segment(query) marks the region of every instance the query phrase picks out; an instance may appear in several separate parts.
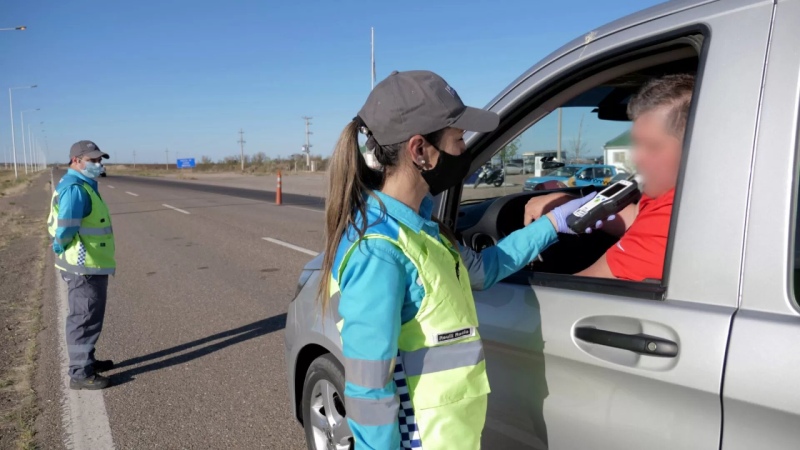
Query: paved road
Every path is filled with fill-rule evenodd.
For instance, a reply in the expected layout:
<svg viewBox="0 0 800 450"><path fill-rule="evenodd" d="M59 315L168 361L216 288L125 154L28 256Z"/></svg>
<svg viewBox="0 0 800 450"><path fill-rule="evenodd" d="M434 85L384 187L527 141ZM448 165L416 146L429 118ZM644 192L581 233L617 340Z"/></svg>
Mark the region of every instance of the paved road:
<svg viewBox="0 0 800 450"><path fill-rule="evenodd" d="M289 407L283 355L283 332L286 309L295 292L297 277L310 255L263 240L267 237L319 252L323 243L321 202L319 198L285 195L283 200L295 206L274 206L262 191L127 177L111 177L100 180L100 191L110 207L117 241L118 275L111 280L105 328L98 349L99 357L115 359L119 367L110 373L116 386L103 392L113 443L120 449L172 448L246 448L305 449L303 434ZM40 385L56 390L60 374L39 374ZM61 331L60 325L49 323L42 342L54 342ZM54 368L52 350L43 352L42 370ZM41 397L54 404L61 393L44 392ZM45 320L55 322L55 316L46 305ZM55 420L56 413L46 410L42 420Z"/></svg>

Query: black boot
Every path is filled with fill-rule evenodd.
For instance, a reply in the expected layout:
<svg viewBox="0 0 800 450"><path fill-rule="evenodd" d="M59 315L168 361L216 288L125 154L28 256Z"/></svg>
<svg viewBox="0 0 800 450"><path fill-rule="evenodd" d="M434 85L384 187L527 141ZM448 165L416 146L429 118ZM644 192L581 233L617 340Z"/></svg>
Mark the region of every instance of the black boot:
<svg viewBox="0 0 800 450"><path fill-rule="evenodd" d="M99 375L93 375L83 379L76 379L72 378L70 381L70 389L77 390L100 390L105 388L110 385L110 379Z"/></svg>

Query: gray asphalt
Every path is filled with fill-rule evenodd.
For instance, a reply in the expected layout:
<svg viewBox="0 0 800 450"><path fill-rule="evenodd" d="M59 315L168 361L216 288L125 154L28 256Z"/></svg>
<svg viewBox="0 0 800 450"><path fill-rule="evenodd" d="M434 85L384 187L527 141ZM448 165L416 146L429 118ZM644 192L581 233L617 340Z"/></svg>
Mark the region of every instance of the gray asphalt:
<svg viewBox="0 0 800 450"><path fill-rule="evenodd" d="M98 356L116 360L118 367L109 373L115 385L104 393L113 439L119 449L172 448L242 448L305 449L303 431L292 415L288 400L284 360L283 331L287 307L295 292L297 277L310 256L263 240L266 236L319 252L323 243L321 210L318 202L292 198L284 199L303 206L273 206L271 197L258 197L244 189L193 185L145 178L111 177L100 180L100 192L110 207L117 243L118 274L110 282L106 322L98 348ZM161 206L165 204L188 211L189 215Z"/></svg>

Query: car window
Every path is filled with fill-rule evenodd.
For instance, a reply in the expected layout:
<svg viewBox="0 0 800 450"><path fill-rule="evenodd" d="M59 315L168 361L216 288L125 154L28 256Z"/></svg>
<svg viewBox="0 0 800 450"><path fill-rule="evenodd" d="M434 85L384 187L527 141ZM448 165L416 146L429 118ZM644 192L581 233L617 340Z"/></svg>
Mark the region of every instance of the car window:
<svg viewBox="0 0 800 450"><path fill-rule="evenodd" d="M491 157L479 148L475 150L480 162L490 159L494 165L521 156L526 167L525 174L505 176L503 180L484 180L476 174L467 179L463 187L455 232L462 241L474 248L477 237L482 242L496 242L522 227L525 205L530 197L565 188L585 188L616 176L614 167L635 174L632 155L631 124L627 114L629 100L649 81L668 75L696 75L700 57L683 55L681 59L670 59L656 66L643 68L630 63L631 72L622 73L627 63L597 75L595 87L586 87L586 76L579 88L565 83L549 93L552 97L535 100L534 105L547 105L548 113L521 102L521 108L535 108L517 112L523 123L509 124L512 129L522 129L515 137L497 136L504 141L486 141L487 148L498 149ZM555 286L597 292L607 289L645 298L659 299L665 291L664 266L670 246L662 237L669 232L665 229L651 245L665 255L660 262L644 251L636 252L636 246L621 249L625 256L618 256L617 278L610 284L599 283L591 276L572 277L595 265L611 247L622 248L617 244L621 236L612 232L601 232L581 235L564 235L521 272L506 281L513 283ZM659 229L669 226L670 216L651 223ZM631 279L642 280L645 285L630 289L625 285ZM644 264L635 264L639 252L652 257ZM500 200L501 209L487 207L497 198L512 196ZM613 71L620 74L610 78L603 78ZM557 97L561 106L550 104ZM530 273L538 273L537 277L531 278ZM514 195L529 192L529 196ZM800 247L797 252L800 262Z"/></svg>

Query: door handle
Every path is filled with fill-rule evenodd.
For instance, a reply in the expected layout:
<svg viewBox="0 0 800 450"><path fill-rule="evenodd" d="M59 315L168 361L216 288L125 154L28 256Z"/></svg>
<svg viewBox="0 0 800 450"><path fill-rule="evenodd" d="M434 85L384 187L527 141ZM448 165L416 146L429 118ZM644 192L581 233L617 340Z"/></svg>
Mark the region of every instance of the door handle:
<svg viewBox="0 0 800 450"><path fill-rule="evenodd" d="M609 331L591 327L576 327L574 333L575 337L583 341L600 345L627 350L644 355L662 357L675 357L678 353L678 344L672 341L643 334L626 334Z"/></svg>

